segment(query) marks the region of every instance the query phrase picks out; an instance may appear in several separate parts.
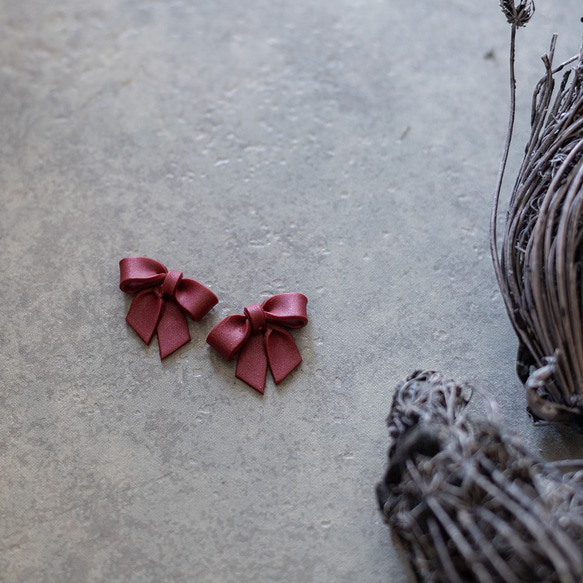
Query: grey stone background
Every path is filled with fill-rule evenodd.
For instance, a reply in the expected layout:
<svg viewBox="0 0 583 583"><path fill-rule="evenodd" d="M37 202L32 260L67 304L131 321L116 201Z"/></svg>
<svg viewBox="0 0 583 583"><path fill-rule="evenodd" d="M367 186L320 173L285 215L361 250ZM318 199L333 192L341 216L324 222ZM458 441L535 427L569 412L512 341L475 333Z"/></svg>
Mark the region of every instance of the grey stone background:
<svg viewBox="0 0 583 583"><path fill-rule="evenodd" d="M550 459L583 455L583 438L561 429L533 427L526 415L522 390L514 374L515 340L495 283L488 248L489 208L508 115L507 51L509 30L496 0L413 1L409 0L86 0L0 0L0 259L3 275L0 291L0 580L7 582L408 582L411 576L376 508L374 485L383 473L388 442L384 421L396 382L417 368L435 368L496 398L501 412L533 449ZM234 363L226 363L205 344L206 333L222 318L282 290L307 294L310 325L294 333L305 362L277 388L269 378L263 398L234 377ZM161 363L155 339L147 348L123 321L131 299L119 290L118 260L129 255L147 255L210 286L222 301L201 323L191 323L192 342ZM534 20L519 35L518 63L519 115L508 184L527 136L531 90L543 71L540 59L554 31L560 33L557 61L579 51L582 31L580 0L539 0ZM471 405L476 416L484 412L479 398Z"/></svg>

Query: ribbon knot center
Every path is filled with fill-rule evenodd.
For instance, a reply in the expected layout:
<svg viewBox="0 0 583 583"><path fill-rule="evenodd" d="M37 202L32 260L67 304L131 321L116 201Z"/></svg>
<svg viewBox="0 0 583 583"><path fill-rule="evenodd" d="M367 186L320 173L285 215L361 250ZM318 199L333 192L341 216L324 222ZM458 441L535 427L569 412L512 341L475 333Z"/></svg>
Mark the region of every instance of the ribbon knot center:
<svg viewBox="0 0 583 583"><path fill-rule="evenodd" d="M182 273L178 271L170 270L166 275L161 287L161 292L163 297L174 297L175 295L176 289L183 277Z"/></svg>
<svg viewBox="0 0 583 583"><path fill-rule="evenodd" d="M258 304L253 304L244 308L244 312L250 323L253 333L261 332L264 329L266 320L264 311L262 307Z"/></svg>

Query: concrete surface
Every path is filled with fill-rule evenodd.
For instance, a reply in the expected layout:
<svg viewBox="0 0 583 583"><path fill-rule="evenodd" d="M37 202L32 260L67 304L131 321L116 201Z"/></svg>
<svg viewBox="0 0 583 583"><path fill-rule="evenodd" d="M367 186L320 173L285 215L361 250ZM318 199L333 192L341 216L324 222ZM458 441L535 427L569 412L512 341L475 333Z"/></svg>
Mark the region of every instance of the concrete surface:
<svg viewBox="0 0 583 583"><path fill-rule="evenodd" d="M387 440L385 423L394 385L415 368L436 368L497 398L502 413L533 448L549 458L583 455L583 438L558 429L531 427L514 369L515 343L494 278L488 250L488 212L506 125L508 27L495 0L420 2L408 0L177 0L0 1L0 260L4 276L0 290L0 580L6 582L410 582L404 563L376 509L373 486L383 473ZM269 378L264 398L234 378L234 364L222 361L205 343L206 334L221 318L281 290L307 294L310 325L294 333L304 358L302 366L277 388ZM201 323L191 323L193 341L161 364L155 340L148 349L123 322L130 300L118 288L118 260L129 255L146 255L209 285L222 301ZM539 59L554 32L559 32L559 59L578 52L583 28L579 0L538 0L534 21L518 35L519 119L509 176L515 170L526 135L532 87L543 72Z"/></svg>

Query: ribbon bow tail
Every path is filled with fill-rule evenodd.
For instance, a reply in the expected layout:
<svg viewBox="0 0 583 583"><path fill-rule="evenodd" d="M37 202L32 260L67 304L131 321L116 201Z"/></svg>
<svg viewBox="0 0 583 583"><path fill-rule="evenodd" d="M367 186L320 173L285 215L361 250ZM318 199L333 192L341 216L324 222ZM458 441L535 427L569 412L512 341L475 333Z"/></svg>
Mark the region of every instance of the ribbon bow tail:
<svg viewBox="0 0 583 583"><path fill-rule="evenodd" d="M135 296L126 317L126 321L144 342L149 345L158 325L164 302L161 297L150 290L144 290Z"/></svg>
<svg viewBox="0 0 583 583"><path fill-rule="evenodd" d="M302 362L302 357L294 339L288 331L278 326L270 325L265 332L265 349L266 355L275 383L278 384Z"/></svg>
<svg viewBox="0 0 583 583"><path fill-rule="evenodd" d="M236 377L245 382L260 393L264 393L266 381L267 368L270 367L275 384L279 384L283 380L302 362L302 357L291 334L282 328L270 325L264 333L251 335L240 351L238 358L236 372Z"/></svg>
<svg viewBox="0 0 583 583"><path fill-rule="evenodd" d="M236 373L236 377L243 381L263 395L264 392L268 365L268 358L265 347L264 338L264 334L258 333L249 337L239 353L237 362Z"/></svg>
<svg viewBox="0 0 583 583"><path fill-rule="evenodd" d="M186 317L179 306L173 301L164 299L151 290L144 290L136 295L125 318L127 322L144 342L149 345L155 332L157 333L160 356L163 359L191 340Z"/></svg>
<svg viewBox="0 0 583 583"><path fill-rule="evenodd" d="M185 315L178 304L170 300L165 300L163 310L156 329L160 354L160 358L163 359L185 344L189 342L191 338L187 320Z"/></svg>

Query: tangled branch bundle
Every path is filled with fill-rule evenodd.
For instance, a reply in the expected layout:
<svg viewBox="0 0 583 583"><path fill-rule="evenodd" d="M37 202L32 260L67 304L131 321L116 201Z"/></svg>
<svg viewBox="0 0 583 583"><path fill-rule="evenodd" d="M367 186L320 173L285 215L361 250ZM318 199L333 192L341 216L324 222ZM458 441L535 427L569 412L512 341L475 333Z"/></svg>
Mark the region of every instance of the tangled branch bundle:
<svg viewBox="0 0 583 583"><path fill-rule="evenodd" d="M386 519L407 550L410 561L420 582L443 583L543 582L577 583L583 580L583 494L582 473L563 473L559 467L583 467L583 462L546 463L530 454L517 437L492 420L475 423L467 415L465 409L471 395L471 389L446 380L437 372L415 372L397 387L391 411L387 420L391 442L388 455L389 465L384 480L377 488L379 503Z"/></svg>
<svg viewBox="0 0 583 583"><path fill-rule="evenodd" d="M491 246L497 278L509 316L519 339L517 373L527 389L528 408L535 419L560 422L583 427L583 295L581 262L583 251L583 52L553 70L552 64L556 40L554 36L549 54L542 57L547 72L535 89L532 108L531 133L509 203L501 250L496 247L496 218L501 185L511 136L514 116L514 41L516 28L527 23L529 2L522 2L513 14L514 1L500 3L512 27L511 50L511 115L507 140L500 171L491 224ZM565 72L557 83L560 72L570 63L575 63L572 69ZM538 368L535 377L528 378Z"/></svg>

